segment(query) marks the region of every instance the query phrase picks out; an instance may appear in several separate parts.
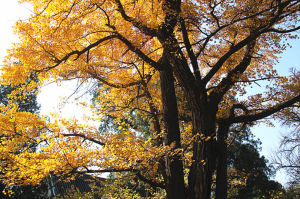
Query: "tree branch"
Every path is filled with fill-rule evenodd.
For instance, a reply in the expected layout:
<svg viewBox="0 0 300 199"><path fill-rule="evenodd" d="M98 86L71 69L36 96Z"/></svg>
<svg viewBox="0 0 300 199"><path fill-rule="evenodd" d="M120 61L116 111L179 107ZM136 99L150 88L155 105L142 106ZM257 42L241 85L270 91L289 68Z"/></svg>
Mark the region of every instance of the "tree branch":
<svg viewBox="0 0 300 199"><path fill-rule="evenodd" d="M115 2L117 5L118 9L117 9L120 13L124 20L125 20L131 23L142 32L147 35L152 37L157 36L157 30L150 28L138 21L131 17L126 14L122 4L121 4L120 0L115 0Z"/></svg>
<svg viewBox="0 0 300 199"><path fill-rule="evenodd" d="M121 41L133 52L137 55L144 61L153 67L158 70L162 68L161 67L160 64L153 60L145 54L138 48L135 46L128 40L119 33L116 33L116 37Z"/></svg>
<svg viewBox="0 0 300 199"><path fill-rule="evenodd" d="M137 172L138 170L130 168L126 169L117 169L113 168L109 169L99 169L91 170L86 168L86 170L84 171L74 171L74 173L84 174L89 173L97 173L112 172Z"/></svg>
<svg viewBox="0 0 300 199"><path fill-rule="evenodd" d="M271 115L282 110L283 109L293 105L295 103L299 102L300 100L300 93L299 95L285 102L278 105L272 107L259 113L246 115L238 116L233 118L229 118L225 119L226 122L231 123L232 123L251 122L259 120Z"/></svg>
<svg viewBox="0 0 300 199"><path fill-rule="evenodd" d="M114 88L126 88L137 85L141 84L143 81L143 80L132 82L125 84L114 84L109 82L99 75L100 74L94 73L89 73L91 76L92 77L98 80L104 84L105 84Z"/></svg>
<svg viewBox="0 0 300 199"><path fill-rule="evenodd" d="M268 31L270 32L283 33L288 33L293 32L299 30L300 30L300 26L290 29L283 30L272 28Z"/></svg>
<svg viewBox="0 0 300 199"><path fill-rule="evenodd" d="M277 22L281 20L281 16L283 12L284 8L286 8L291 2L291 0L281 2L277 5L274 8L273 12L269 14L273 15L274 16L270 19L268 23L264 24L253 30L250 30L253 32L249 36L240 42L236 45L232 46L228 52L223 55L203 79L204 84L207 84L210 80L219 70L229 57L236 52L242 48L258 38L261 34L271 32L283 33L287 33L298 30L300 29L300 27L292 28L294 29L284 30L279 30L271 27ZM233 21L232 24L234 23Z"/></svg>
<svg viewBox="0 0 300 199"><path fill-rule="evenodd" d="M159 35L160 39L164 38L165 39L170 36L173 32L176 25L178 21L178 17L180 12L181 2L181 0L164 0L162 4L162 8L165 13L165 15L164 22L160 25L159 30Z"/></svg>
<svg viewBox="0 0 300 199"><path fill-rule="evenodd" d="M235 79L239 78L244 72L250 64L251 62L251 56L253 52L252 52L255 46L255 42L251 42L251 43L247 45L247 49L244 56L243 60L232 70L228 73L227 77L226 77L218 84L217 89L214 89L214 90L209 97L210 97L211 101L212 101L216 104L218 104L222 99L225 94L235 83L236 82Z"/></svg>
<svg viewBox="0 0 300 199"><path fill-rule="evenodd" d="M136 176L141 180L146 183L150 185L155 188L159 187L165 189L165 185L161 183L158 183L154 181L148 179L142 175L141 174L140 172L137 172Z"/></svg>
<svg viewBox="0 0 300 199"><path fill-rule="evenodd" d="M201 79L201 75L198 64L197 59L197 58L194 53L190 42L188 36L188 35L185 24L184 20L181 17L180 21L182 32L184 43L190 59L193 69L194 75L197 81L199 82Z"/></svg>
<svg viewBox="0 0 300 199"><path fill-rule="evenodd" d="M76 55L76 58L73 60L77 60L81 55L102 43L103 42L114 38L118 38L116 37L118 36L113 34L102 38L95 42L91 44L85 48L79 51L80 50L75 50L69 53L63 57L64 58L53 60L57 63L55 65L40 69L39 70L35 70L35 72L39 73L40 72L46 72L52 69L57 67L58 66L63 62L67 61L71 56Z"/></svg>
<svg viewBox="0 0 300 199"><path fill-rule="evenodd" d="M222 56L218 61L207 74L203 79L204 84L207 84L210 80L219 70L222 66L227 60L230 56L247 45L252 41L254 41L260 34L258 33L254 33L256 34L251 34L246 38L237 44L231 47L229 51Z"/></svg>
<svg viewBox="0 0 300 199"><path fill-rule="evenodd" d="M105 144L106 143L97 140L93 138L90 138L82 134L79 134L73 133L71 134L62 134L63 136L68 137L80 137L86 139L84 140L88 140L97 144L104 146Z"/></svg>

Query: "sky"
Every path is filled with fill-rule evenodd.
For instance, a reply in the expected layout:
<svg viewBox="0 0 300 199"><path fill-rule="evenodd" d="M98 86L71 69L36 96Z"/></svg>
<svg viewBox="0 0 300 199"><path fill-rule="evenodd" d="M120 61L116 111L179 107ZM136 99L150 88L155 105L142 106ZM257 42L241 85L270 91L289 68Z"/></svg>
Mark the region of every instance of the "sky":
<svg viewBox="0 0 300 199"><path fill-rule="evenodd" d="M6 53L6 49L10 47L12 42L16 42L17 38L13 33L12 27L18 19L26 20L30 13L30 6L25 4L18 4L16 0L0 0L0 25L1 29L0 36L0 65L2 65L2 61ZM79 108L74 108L74 104L69 103L65 104L61 104L61 98L72 94L75 83L73 82L68 82L63 88L53 84L44 87L42 92L38 95L38 100L41 105L41 113L44 114L57 111L67 116L71 116L83 111ZM264 125L260 125L251 129L262 142L262 149L261 154L270 159L279 145L280 139L281 136L289 132L287 127L283 127L276 123L275 127L268 127ZM287 75L290 67L294 67L300 69L300 64L299 60L300 54L300 40L296 40L291 43L292 47L286 50L282 55L279 63L276 67L278 70L280 75ZM282 183L286 183L286 175L282 172L277 174L275 179ZM63 110L59 109L63 107Z"/></svg>

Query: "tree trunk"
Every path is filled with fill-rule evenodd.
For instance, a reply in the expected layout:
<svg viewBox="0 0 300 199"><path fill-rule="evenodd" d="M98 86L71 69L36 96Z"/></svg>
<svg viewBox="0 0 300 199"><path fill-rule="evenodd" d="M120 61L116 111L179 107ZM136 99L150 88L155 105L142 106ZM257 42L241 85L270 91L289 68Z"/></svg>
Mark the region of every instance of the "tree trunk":
<svg viewBox="0 0 300 199"><path fill-rule="evenodd" d="M213 138L215 135L215 125L214 110L206 108L206 110L199 110L192 108L193 113L192 118L193 118L194 134L198 136L198 139L194 141L193 152L193 163L192 163L189 175L189 199L210 199L211 195L212 175L215 168L215 161L216 157L215 148L215 139ZM210 110L210 113L206 111L207 110Z"/></svg>
<svg viewBox="0 0 300 199"><path fill-rule="evenodd" d="M217 164L217 168L216 187L216 199L226 199L227 197L227 146L226 141L228 134L229 129L229 125L227 124L223 124L221 123L218 130L217 137L218 149Z"/></svg>
<svg viewBox="0 0 300 199"><path fill-rule="evenodd" d="M165 144L169 145L174 142L175 146L174 149L181 148L178 115L177 101L175 93L174 83L174 79L171 67L167 60L162 62L164 70L160 71L161 89L162 95L163 117L165 128ZM185 197L184 177L183 172L183 166L181 158L179 155L176 155L171 157L166 157L165 164L165 179L166 185L167 199L184 199Z"/></svg>

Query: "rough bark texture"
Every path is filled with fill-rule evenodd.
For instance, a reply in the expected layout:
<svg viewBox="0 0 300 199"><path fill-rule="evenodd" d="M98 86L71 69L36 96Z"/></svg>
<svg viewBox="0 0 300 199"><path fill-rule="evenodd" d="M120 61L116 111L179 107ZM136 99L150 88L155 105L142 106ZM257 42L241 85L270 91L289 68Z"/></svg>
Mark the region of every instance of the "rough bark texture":
<svg viewBox="0 0 300 199"><path fill-rule="evenodd" d="M164 70L160 71L161 88L162 94L163 116L164 120L166 137L165 138L165 144L170 146L173 142L175 145L174 149L181 148L180 139L180 134L178 116L177 101L175 93L174 82L174 78L172 73L172 69L167 60L163 60L162 64L164 65ZM183 173L183 165L179 155L177 155L170 157L166 157L165 162L165 178L167 195L167 199L181 199L185 198L184 178Z"/></svg>
<svg viewBox="0 0 300 199"><path fill-rule="evenodd" d="M215 168L215 142L212 138L215 134L215 123L214 114L207 114L206 110L197 111L197 109L193 109L193 119L194 133L197 137L197 141L194 142L193 149L193 162L190 170L189 177L189 183L188 198L193 199L210 199L211 195L212 174ZM213 113L213 111L210 112Z"/></svg>

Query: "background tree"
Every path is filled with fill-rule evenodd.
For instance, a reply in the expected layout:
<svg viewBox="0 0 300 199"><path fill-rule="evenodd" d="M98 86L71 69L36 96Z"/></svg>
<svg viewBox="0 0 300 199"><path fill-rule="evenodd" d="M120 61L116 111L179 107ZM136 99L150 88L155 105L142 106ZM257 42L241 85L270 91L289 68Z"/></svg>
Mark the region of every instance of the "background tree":
<svg viewBox="0 0 300 199"><path fill-rule="evenodd" d="M245 129L240 132L234 132L229 139L228 154L228 188L229 193L228 198L247 198L251 199L258 198L273 198L273 195L283 195L285 191L281 184L277 182L270 179L273 175L275 173L275 169L269 164L267 159L259 154L261 143L260 141L255 139L249 129Z"/></svg>
<svg viewBox="0 0 300 199"><path fill-rule="evenodd" d="M116 119L119 132L107 132L99 134L97 129L73 120L59 119L51 123L36 118L34 124L19 125L17 131L29 135L28 129L44 129L40 137L41 153L23 152L12 157L16 163L13 173L7 173L7 178L14 180L26 179L25 182L37 182L50 173L71 173L131 172L145 182L164 189L168 199L186 198L190 199L210 198L213 173L216 171L216 198L226 198L227 190L226 169L227 140L229 129L233 124L250 123L263 119L296 103L300 98L299 91L291 89L286 77L279 77L273 67L278 55L286 48L285 39L298 37L293 32L298 30L299 0L235 1L215 1L211 0L197 1L165 0L113 1L83 0L66 1L58 0L41 1L23 0L32 4L34 13L28 21L18 22L15 29L22 41L10 51L2 77L6 84L23 84L31 73L37 75L41 85L50 80L78 79L82 82L96 80L102 83L103 87L99 89L99 99L96 105L98 116L109 115ZM151 118L151 132L147 140L134 127L128 128L126 120L132 111L137 111L144 118ZM256 81L273 80L264 92L244 98L233 100L233 96L244 95L248 86ZM180 116L183 110L187 110L192 122L180 122ZM4 116L7 120L14 113L12 108L7 108ZM38 85L27 84L22 88L33 89ZM14 60L19 60L24 64L20 67L14 64ZM10 123L1 123L6 128L12 128ZM187 102L187 106L181 106L182 99Z"/></svg>
<svg viewBox="0 0 300 199"><path fill-rule="evenodd" d="M290 132L285 132L283 138L282 136L281 144L280 148L276 152L273 162L277 167L279 169L284 169L289 177L289 183L293 185L294 184L300 184L300 159L299 155L300 151L300 133L299 135L300 127L300 106L299 102L292 106L282 112L277 114L276 117L280 121L282 122L282 125L289 127ZM288 88L295 90L299 92L299 84L295 83L295 79L300 79L300 71L292 68L291 72L292 74L289 80L290 84L293 84Z"/></svg>
<svg viewBox="0 0 300 199"><path fill-rule="evenodd" d="M285 169L286 173L289 177L289 183L292 184L299 184L300 182L300 167L299 150L299 146L300 140L299 135L299 131L295 130L295 131L289 133L289 135L282 138L281 145L277 152L276 153L276 158L274 162L277 167L278 165L278 169Z"/></svg>

